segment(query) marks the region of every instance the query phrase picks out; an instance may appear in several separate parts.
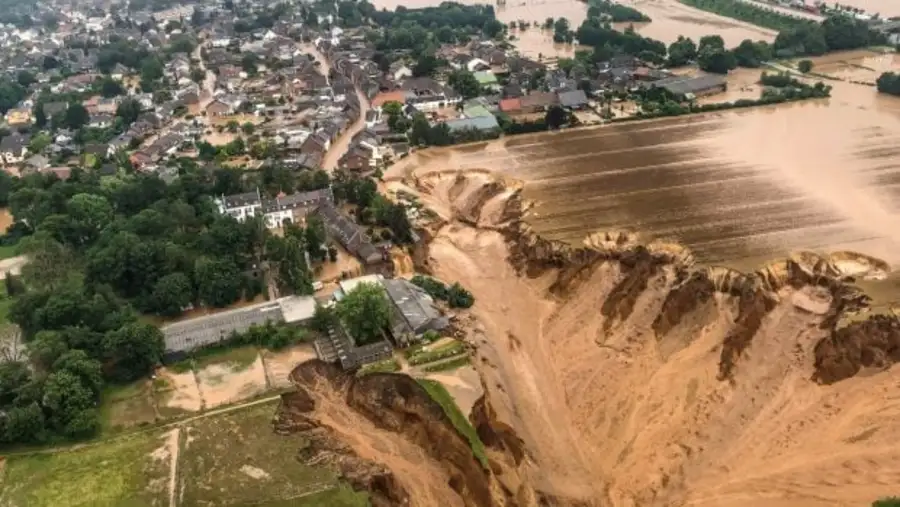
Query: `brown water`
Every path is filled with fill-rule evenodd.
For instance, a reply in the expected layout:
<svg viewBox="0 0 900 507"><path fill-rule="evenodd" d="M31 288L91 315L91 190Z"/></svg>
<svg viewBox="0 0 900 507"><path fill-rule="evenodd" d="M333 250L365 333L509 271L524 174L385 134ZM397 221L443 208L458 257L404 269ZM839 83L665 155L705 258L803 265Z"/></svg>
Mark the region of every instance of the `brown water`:
<svg viewBox="0 0 900 507"><path fill-rule="evenodd" d="M660 40L668 44L676 40L680 34L696 40L705 35L720 34L728 46L735 46L745 39L773 41L776 33L772 31L688 7L673 0L627 0L620 3L633 6L651 17L652 23L635 25L636 30L643 35ZM577 28L585 19L587 4L576 0L509 0L505 6L495 6L497 18L505 23L516 21L527 21L541 25L549 17L566 17L573 29ZM562 57L571 56L574 51L572 47L553 43L551 33L533 28L523 32L511 32L520 39L515 43L522 53L534 57L538 55ZM390 10L402 5L408 8L420 8L439 4L439 0L374 0L374 5L379 9L385 8ZM494 4L491 0L457 0L464 4ZM616 28L625 29L629 24L622 24Z"/></svg>
<svg viewBox="0 0 900 507"><path fill-rule="evenodd" d="M798 249L830 251L849 248L900 263L900 123L900 99L879 95L870 87L834 82L833 98L779 106L516 137L452 149L423 151L403 165L427 170L486 168L526 181L525 196L536 203L529 220L540 233L555 239L578 242L590 232L623 229L636 232L648 239L672 239L688 245L701 261L748 268ZM401 165L390 172L403 172Z"/></svg>

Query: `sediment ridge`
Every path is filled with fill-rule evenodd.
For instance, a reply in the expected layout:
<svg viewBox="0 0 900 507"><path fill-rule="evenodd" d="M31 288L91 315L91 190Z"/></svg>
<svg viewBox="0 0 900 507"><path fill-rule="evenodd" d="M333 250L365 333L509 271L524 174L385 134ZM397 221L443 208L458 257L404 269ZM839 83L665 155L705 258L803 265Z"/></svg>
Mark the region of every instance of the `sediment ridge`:
<svg viewBox="0 0 900 507"><path fill-rule="evenodd" d="M442 218L422 234L428 244L414 255L417 270L462 283L477 297L470 317L457 323L474 349L473 360L485 393L471 409L470 420L485 445L490 466L485 471L438 407L409 376L383 373L356 379L318 362L298 366L290 376L298 391L283 398L275 428L282 433L302 432L312 443L302 457L335 462L353 485L373 492L373 505L558 506L645 506L856 505L891 493L900 480L900 425L892 415L899 407L888 394L896 382L888 368L900 358L900 323L891 315L868 316L869 297L853 282L862 277L884 277L890 268L885 262L852 251L825 255L802 251L748 273L722 267L698 265L690 251L674 242L647 241L630 231L597 232L575 246L542 238L527 226L528 205L518 186L484 171L439 172L407 181Z"/></svg>

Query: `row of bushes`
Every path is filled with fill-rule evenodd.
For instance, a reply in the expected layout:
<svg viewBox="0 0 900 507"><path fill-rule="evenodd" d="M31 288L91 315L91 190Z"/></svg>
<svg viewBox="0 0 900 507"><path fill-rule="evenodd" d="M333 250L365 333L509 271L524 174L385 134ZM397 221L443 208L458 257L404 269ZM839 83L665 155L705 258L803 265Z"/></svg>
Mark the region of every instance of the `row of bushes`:
<svg viewBox="0 0 900 507"><path fill-rule="evenodd" d="M462 343L458 342L449 346L430 351L421 352L410 357L409 364L413 366L425 364L462 354L466 352L466 346Z"/></svg>
<svg viewBox="0 0 900 507"><path fill-rule="evenodd" d="M470 308L474 303L474 296L467 290L461 286L458 282L449 287L441 282L430 277L420 275L416 275L411 280L411 282L425 290L429 295L438 300L447 301L450 307L455 308Z"/></svg>
<svg viewBox="0 0 900 507"><path fill-rule="evenodd" d="M642 111L631 117L615 118L611 122L622 122L667 117L681 116L690 114L720 111L784 103L815 98L825 98L830 96L831 87L825 85L821 82L817 82L813 87L799 82L800 88L791 86L775 90L765 90L759 99L740 99L736 101L708 104L682 104L669 100L660 103L644 102L644 107L652 107L651 111Z"/></svg>

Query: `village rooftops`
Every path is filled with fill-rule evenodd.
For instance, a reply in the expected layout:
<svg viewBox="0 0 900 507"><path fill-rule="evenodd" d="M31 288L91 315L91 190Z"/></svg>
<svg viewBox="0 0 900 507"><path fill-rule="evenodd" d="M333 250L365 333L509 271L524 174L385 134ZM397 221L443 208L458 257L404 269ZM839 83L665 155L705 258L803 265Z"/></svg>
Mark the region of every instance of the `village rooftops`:
<svg viewBox="0 0 900 507"><path fill-rule="evenodd" d="M296 193L289 195L276 197L275 199L266 199L262 201L262 208L265 213L303 207L310 207L317 206L324 203L333 201L333 194L331 188L329 187L323 189Z"/></svg>
<svg viewBox="0 0 900 507"><path fill-rule="evenodd" d="M664 88L675 96L698 95L719 88L724 89L727 85L727 81L723 76L717 75L706 75L697 77L683 76L676 76L652 82L646 84L645 87L657 87Z"/></svg>
<svg viewBox="0 0 900 507"><path fill-rule="evenodd" d="M433 300L423 289L404 279L386 279L381 281L390 299L396 306L411 330L416 334L432 329L438 330L445 328L449 324L446 318L442 316L434 304Z"/></svg>

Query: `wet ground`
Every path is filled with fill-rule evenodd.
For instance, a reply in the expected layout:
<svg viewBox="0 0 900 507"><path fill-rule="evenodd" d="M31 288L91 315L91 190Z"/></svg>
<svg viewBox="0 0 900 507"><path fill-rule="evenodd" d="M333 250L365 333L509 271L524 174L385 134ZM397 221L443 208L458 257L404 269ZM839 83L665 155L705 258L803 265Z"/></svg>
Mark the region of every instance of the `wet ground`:
<svg viewBox="0 0 900 507"><path fill-rule="evenodd" d="M536 202L529 219L538 232L555 239L579 243L590 232L623 229L637 232L647 239L672 239L690 246L700 261L748 269L797 249L858 251L900 263L900 144L900 99L877 94L872 87L833 81L833 98L779 106L516 137L445 150L429 150L412 157L406 165L439 169L482 168L499 171L526 182L525 197ZM739 83L753 82L743 72L734 77Z"/></svg>

